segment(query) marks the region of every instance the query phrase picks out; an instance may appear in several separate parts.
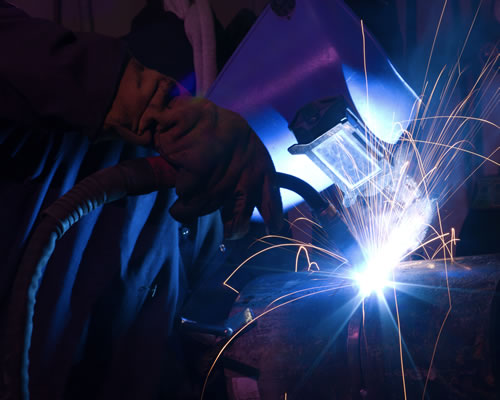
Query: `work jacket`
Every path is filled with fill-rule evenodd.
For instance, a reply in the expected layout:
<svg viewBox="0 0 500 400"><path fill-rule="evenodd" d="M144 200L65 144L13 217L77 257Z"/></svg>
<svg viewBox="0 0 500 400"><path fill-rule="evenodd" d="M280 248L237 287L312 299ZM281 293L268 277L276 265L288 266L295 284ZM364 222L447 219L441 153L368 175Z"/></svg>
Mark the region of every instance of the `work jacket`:
<svg viewBox="0 0 500 400"><path fill-rule="evenodd" d="M176 315L191 285L219 261L214 256L223 236L218 213L201 218L192 226L182 226L172 219L168 211L175 198L175 192L167 190L125 199L106 205L85 217L60 239L43 274L36 300L29 356L29 387L31 399L94 398L146 399L157 398L161 381L175 363L169 344ZM4 1L0 0L0 312L0 371L0 398L4 398L9 378L15 371L4 371L5 359L12 356L3 344L9 305L21 295L11 290L23 251L35 227L41 211L89 174L127 159L149 156L154 150L119 142L98 142L99 129L112 102L123 69L129 57L129 51L123 41L90 33L76 34L48 21L32 18Z"/></svg>

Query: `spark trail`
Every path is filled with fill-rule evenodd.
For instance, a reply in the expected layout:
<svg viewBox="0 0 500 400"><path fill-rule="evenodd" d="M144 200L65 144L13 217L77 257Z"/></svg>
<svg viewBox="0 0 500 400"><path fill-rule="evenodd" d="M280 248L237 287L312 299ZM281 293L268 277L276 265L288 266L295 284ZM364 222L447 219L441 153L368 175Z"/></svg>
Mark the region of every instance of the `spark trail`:
<svg viewBox="0 0 500 400"><path fill-rule="evenodd" d="M382 145L372 140L365 130L366 142L375 147L384 155L383 171L373 177L357 195L358 200L342 214L342 218L360 245L363 253L364 265L351 265L351 270L344 268L351 261L343 255L331 250L331 243L325 243L325 248L285 237L286 243L273 245L252 255L233 271L223 284L234 290L230 285L231 277L251 259L265 252L281 248L295 249L297 253L295 265L290 269L297 271L299 255L304 252L308 270L318 270L323 266L311 260L308 252L312 250L330 257L342 266L329 275L321 275L326 281L341 278L353 279L360 288L361 300L377 289L380 294L384 285L393 286L394 299L397 307L396 273L398 264L413 255L429 260L442 253L445 260L453 260L453 249L458 240L453 227L448 233L443 228L442 208L463 186L483 164L490 163L499 167L500 145L488 154L481 154L473 147L474 139L481 127L487 126L498 135L500 129L498 122L488 120L499 104L500 90L498 86L499 54L497 46L492 52L468 91L459 97L458 89L465 74L460 65L463 54L478 15L480 4L467 31L467 35L455 63L451 67L443 66L432 85L428 80L433 56L438 49L437 40L448 4L444 1L426 68L422 92L414 106L412 121L394 121L401 127L405 127L403 135L396 145ZM294 292L275 299L256 320L261 318L278 308L306 297L339 288L325 284L314 288L314 292L281 302L300 293ZM448 302L449 306L436 339L422 395L423 400L442 331L452 308L452 299L445 268ZM399 315L406 311L398 309L395 324L398 333L403 391L406 399L404 348ZM470 170L465 169L463 161L464 154L478 159L478 164ZM367 104L370 104L366 61L364 56ZM229 343L236 339L236 334L221 350L211 367L209 374ZM365 49L364 26L361 22L363 56ZM307 219L301 217L290 225Z"/></svg>

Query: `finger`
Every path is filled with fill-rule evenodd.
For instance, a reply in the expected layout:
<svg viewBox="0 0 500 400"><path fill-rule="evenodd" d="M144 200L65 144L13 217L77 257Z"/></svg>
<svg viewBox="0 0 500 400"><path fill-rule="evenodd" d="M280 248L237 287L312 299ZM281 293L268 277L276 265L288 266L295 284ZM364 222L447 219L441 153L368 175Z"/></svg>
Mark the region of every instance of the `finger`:
<svg viewBox="0 0 500 400"><path fill-rule="evenodd" d="M190 201L196 197L205 198L204 209L211 212L223 206L230 196L235 192L237 185L242 179L242 175L244 166L239 163L240 158L237 150L233 155L232 159L228 160L217 158L212 161L204 161L194 169L190 169L186 167L178 181L177 190L177 194L185 200ZM203 168L204 164L207 167Z"/></svg>
<svg viewBox="0 0 500 400"><path fill-rule="evenodd" d="M191 220L196 217L208 214L213 212L228 204L228 201L233 199L233 194L236 190L237 178L240 175L234 176L230 174L220 181L213 185L209 183L203 178L186 170L180 169L178 172L176 184L176 192L179 198L172 208L171 213L176 219L183 220Z"/></svg>
<svg viewBox="0 0 500 400"><path fill-rule="evenodd" d="M156 150L162 154L173 158L178 157L180 162L187 163L199 160L199 155L211 156L214 157L213 147L207 139L203 137L202 131L208 127L197 121L184 121L181 119L173 122L168 126L161 127L154 136L154 143Z"/></svg>
<svg viewBox="0 0 500 400"><path fill-rule="evenodd" d="M193 97L186 95L186 91L183 87L172 80L160 81L157 89L140 117L137 131L141 134L146 131L150 131L155 133L166 130L169 127L181 124L195 124L199 118L199 110L189 105L193 102ZM181 133L185 131L188 128L181 128ZM176 106L172 107L175 102Z"/></svg>
<svg viewBox="0 0 500 400"><path fill-rule="evenodd" d="M176 165L198 174L208 180L209 176L216 177L221 177L220 171L225 171L235 154L233 149L212 139L209 132L214 128L210 121L202 120L182 137L172 140L171 131L162 132L154 136L155 146L158 152L168 160Z"/></svg>
<svg viewBox="0 0 500 400"><path fill-rule="evenodd" d="M146 132L151 132L156 140L159 133L168 133L169 141L174 141L176 140L190 130L198 121L200 117L196 110L190 109L182 109L172 110L165 108L161 108L151 104L144 112L139 122L139 131L143 134Z"/></svg>
<svg viewBox="0 0 500 400"><path fill-rule="evenodd" d="M263 174L262 169L258 162L243 162L248 152L253 153L252 149L247 146L239 146L231 155L229 162L220 159L214 166L214 170L206 170L201 175L196 171L186 170L178 180L177 192L182 202L188 202L192 205L198 203L196 212L206 214L224 206L225 213L224 221L232 220L235 212L234 222L236 227L234 231L244 231L254 207L260 198ZM235 194L240 198L245 198L244 202L239 201L236 205L234 204ZM243 214L241 223L238 218L239 213ZM234 230L227 228L227 232ZM203 162L202 166L209 162Z"/></svg>
<svg viewBox="0 0 500 400"><path fill-rule="evenodd" d="M235 189L229 193L233 193L225 203L221 213L224 225L225 237L229 239L236 239L245 235L248 231L252 214L255 207L259 202L261 195L262 176L261 167L256 163L250 163L238 174Z"/></svg>
<svg viewBox="0 0 500 400"><path fill-rule="evenodd" d="M200 189L196 195L190 196L179 196L179 197L171 210L171 214L177 219L182 220L192 220L197 217L209 214L220 209L227 200L229 194L225 193L222 197L219 192L217 195L206 190Z"/></svg>
<svg viewBox="0 0 500 400"><path fill-rule="evenodd" d="M155 116L158 120L158 133L164 133L168 130L169 136L174 142L179 135L182 135L202 121L209 121L213 123L216 116L216 109L212 103L204 102L200 99L186 96L176 97L166 108L162 107L152 107L155 112ZM179 132L172 131L171 128L178 125Z"/></svg>
<svg viewBox="0 0 500 400"><path fill-rule="evenodd" d="M222 193L217 191L213 191L213 187L207 184L206 179L190 171L181 168L177 171L176 188L176 192L178 199L170 211L174 218L183 221L191 221L200 216L208 214L215 211L221 207L227 197L227 193Z"/></svg>
<svg viewBox="0 0 500 400"><path fill-rule="evenodd" d="M188 91L184 87L174 80L174 79L162 76L159 73L160 77L156 82L156 87L148 105L153 106L159 109L164 109L170 105L176 99L182 99L182 102L187 101L183 99L192 99Z"/></svg>
<svg viewBox="0 0 500 400"><path fill-rule="evenodd" d="M197 218L211 213L217 210L218 208L217 206L216 208L206 207L210 200L206 197L200 197L186 201L182 198L178 198L171 207L169 211L173 218L182 223L190 223L194 222Z"/></svg>
<svg viewBox="0 0 500 400"><path fill-rule="evenodd" d="M141 136L137 135L134 131L130 130L119 125L108 125L108 127L116 132L120 138L127 142L137 145L144 146L150 146L153 141L151 134L147 133Z"/></svg>
<svg viewBox="0 0 500 400"><path fill-rule="evenodd" d="M152 96L151 96L139 117L137 129L138 135L142 135L146 132L153 132L151 125L153 125L154 119L152 114L156 114L165 108L175 94L179 92L176 88L176 82L172 79L160 79L162 78L154 80L156 86L152 91ZM155 71L150 73L156 75Z"/></svg>
<svg viewBox="0 0 500 400"><path fill-rule="evenodd" d="M181 199L177 199L174 203L170 208L169 211L172 217L176 220L181 223L188 224L192 223L200 216L197 208L192 206L188 203L183 203Z"/></svg>
<svg viewBox="0 0 500 400"><path fill-rule="evenodd" d="M250 225L250 221L255 205L255 201L254 196L240 189L237 189L231 198L220 211L224 226L224 236L226 239L233 240L239 239L243 237L248 233Z"/></svg>
<svg viewBox="0 0 500 400"><path fill-rule="evenodd" d="M205 188L205 180L197 174L190 171L184 168L178 168L178 176L176 182L176 193L179 198L184 202L190 202L196 193L204 193L208 191Z"/></svg>
<svg viewBox="0 0 500 400"><path fill-rule="evenodd" d="M272 234L280 231L283 223L283 209L280 191L278 186L275 184L276 180L275 173L269 173L264 176L260 201L257 205L257 207L266 225Z"/></svg>

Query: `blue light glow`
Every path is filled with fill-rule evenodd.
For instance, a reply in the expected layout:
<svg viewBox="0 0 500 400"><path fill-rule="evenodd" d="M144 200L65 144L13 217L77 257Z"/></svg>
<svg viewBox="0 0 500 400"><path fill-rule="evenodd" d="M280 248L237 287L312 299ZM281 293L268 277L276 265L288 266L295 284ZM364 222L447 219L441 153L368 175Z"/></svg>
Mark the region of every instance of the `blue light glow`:
<svg viewBox="0 0 500 400"><path fill-rule="evenodd" d="M277 172L285 172L295 176L309 183L319 191L323 190L332 185L331 179L305 155L292 155L288 152L288 148L297 142L296 138L288 128L288 123L283 116L273 109L269 107L256 114L251 115L248 119L250 126L256 131L270 153L276 168ZM303 201L301 197L295 193L287 190L281 190L284 209L287 210L293 206Z"/></svg>
<svg viewBox="0 0 500 400"><path fill-rule="evenodd" d="M354 274L354 279L356 283L359 288L359 295L363 298L369 297L371 294L375 293L379 296L383 296L383 289L390 285L390 281L387 276L387 271L382 271L377 268L372 266L373 267L367 267L364 271L360 272Z"/></svg>
<svg viewBox="0 0 500 400"><path fill-rule="evenodd" d="M363 71L355 69L343 64L342 69L351 98L360 116L369 129L381 140L387 143L394 144L398 141L414 114L418 100L417 96L396 71L387 59L382 71L371 71L368 75L368 82ZM386 72L390 68L390 73Z"/></svg>

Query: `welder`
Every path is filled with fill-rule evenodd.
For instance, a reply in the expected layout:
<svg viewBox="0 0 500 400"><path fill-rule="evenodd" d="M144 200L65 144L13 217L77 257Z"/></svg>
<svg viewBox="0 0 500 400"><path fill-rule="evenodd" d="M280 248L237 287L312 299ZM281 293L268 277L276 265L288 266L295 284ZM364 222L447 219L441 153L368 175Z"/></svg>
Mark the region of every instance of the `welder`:
<svg viewBox="0 0 500 400"><path fill-rule="evenodd" d="M163 191L124 199L94 211L61 238L37 288L36 303L30 329L29 357L23 363L29 370L29 391L32 398L156 398L160 380L175 380L175 351L168 347L174 318L193 279L202 280L217 263L223 228L227 237L238 237L246 231L251 213L256 205L271 230L279 224L281 209L272 162L260 140L239 116L204 99L190 97L179 81L193 93L205 93L224 61L236 45L222 50L217 39L217 67L213 53L214 35L190 29L200 21L205 29L213 16L207 1L162 1L149 1L170 8L169 22L183 34L154 34L149 41L153 49L160 37L193 54L196 88L184 75L186 68L158 68L163 74L146 67L129 54L123 42L92 34L75 34L45 21L32 19L0 0L0 44L3 52L0 67L2 206L2 267L0 271L0 335L4 335L4 326L18 342L26 339L5 323L17 305L11 284L20 278L17 267L34 227L38 226L44 209L88 175L118 162L159 153L167 163L154 165L160 178L175 186L176 191ZM378 122L407 121L415 97L367 34L368 73L363 68L359 20L353 17L343 18L337 1L324 3L330 11L315 14L327 16L329 29L310 35L319 24L304 30L312 37L302 34L303 46L271 46L281 34L290 43L295 0L276 0L272 11L287 24L274 34L277 21L267 18L273 34L267 34L263 22L244 43L251 51L239 51L225 70L225 81L209 94L212 100L244 115L272 152L278 152L282 163L271 154L280 171L288 172L291 164L308 176L302 179L324 176L313 164L300 164L301 154L289 154L288 147L296 143L287 123L304 103L320 99L340 88L350 98L376 135L388 130ZM164 16L158 9L148 7L135 19L128 40L131 52L151 67L144 56L140 29L154 31L145 14ZM322 66L309 78L318 80L315 84L292 75L294 84L275 85L274 75L265 73L280 64L305 66L291 71L310 71L310 65ZM385 98L398 99L398 113L394 114L394 103L371 119L366 99L366 72L373 101L382 110ZM273 68L249 68L254 40L259 56ZM180 54L167 45L168 67L182 62ZM13 385L9 369L1 372L0 399L6 386ZM13 350L2 346L2 365L9 365ZM330 38L350 37L343 47ZM316 191L332 185L327 175ZM384 85L371 84L371 77L384 78ZM346 32L356 32L359 46L353 46L354 38ZM260 44L266 42L271 54L266 56ZM393 144L399 135L392 137L378 137ZM200 37L212 52L200 49ZM276 145L274 132L285 142ZM333 24L329 15L336 15L339 23ZM314 8L309 1L296 4ZM261 115L255 112L256 105L263 108ZM264 88L280 89L266 94ZM221 26L213 26L216 36ZM283 63L286 54L292 62ZM259 94L270 96L264 101ZM358 126L360 133L369 131Z"/></svg>
<svg viewBox="0 0 500 400"><path fill-rule="evenodd" d="M12 355L3 344L8 318L11 289L25 245L43 209L88 174L125 159L149 156L157 152L175 169L175 189L124 200L106 207L85 219L62 239L44 274L37 301L30 355L30 397L55 399L65 397L150 398L157 390L162 368L167 361L167 338L171 330L175 313L192 277L208 271L223 233L230 238L241 236L247 229L252 210L257 207L270 229L277 229L282 213L279 190L274 186L275 169L267 150L243 118L204 99L193 97L174 79L144 66L130 55L123 41L94 34L76 34L48 21L32 18L5 1L0 1L0 123L2 203L1 207L0 330L2 370ZM0 397L12 395L9 371L1 370Z"/></svg>

